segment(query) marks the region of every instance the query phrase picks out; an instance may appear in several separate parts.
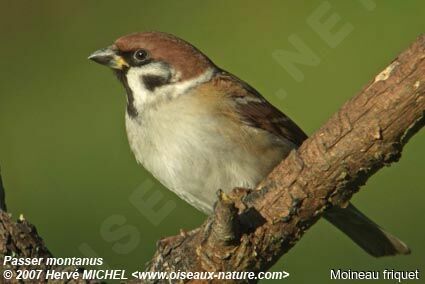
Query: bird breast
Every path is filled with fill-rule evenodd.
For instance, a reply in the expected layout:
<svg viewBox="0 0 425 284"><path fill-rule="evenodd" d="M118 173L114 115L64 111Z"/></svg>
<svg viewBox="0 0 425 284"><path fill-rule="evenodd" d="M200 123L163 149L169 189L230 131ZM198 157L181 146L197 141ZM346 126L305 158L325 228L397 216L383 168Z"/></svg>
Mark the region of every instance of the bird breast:
<svg viewBox="0 0 425 284"><path fill-rule="evenodd" d="M145 110L139 117L134 118L126 116L126 127L129 143L137 161L156 177L160 182L190 204L207 213L211 213L216 197L216 191L220 189L228 191L235 187L245 187L252 188L291 150L283 144L277 145L275 137L271 137L269 133L241 124L225 115L220 115L217 104L203 101L200 96L187 94L179 97L168 103L163 104L154 109Z"/></svg>

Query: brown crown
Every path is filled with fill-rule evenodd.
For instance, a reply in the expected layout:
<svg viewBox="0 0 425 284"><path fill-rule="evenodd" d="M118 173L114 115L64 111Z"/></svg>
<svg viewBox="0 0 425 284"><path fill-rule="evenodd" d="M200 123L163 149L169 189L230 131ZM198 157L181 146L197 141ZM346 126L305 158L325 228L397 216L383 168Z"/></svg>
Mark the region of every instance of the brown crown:
<svg viewBox="0 0 425 284"><path fill-rule="evenodd" d="M179 72L181 73L181 80L183 80L195 77L203 73L208 68L214 66L212 62L200 51L198 49L187 42L181 39L169 34L158 32L145 32L143 33L134 33L121 37L116 40L115 45L118 49L124 52L133 51L140 49L144 49L148 51L152 59L163 61L169 64Z"/></svg>

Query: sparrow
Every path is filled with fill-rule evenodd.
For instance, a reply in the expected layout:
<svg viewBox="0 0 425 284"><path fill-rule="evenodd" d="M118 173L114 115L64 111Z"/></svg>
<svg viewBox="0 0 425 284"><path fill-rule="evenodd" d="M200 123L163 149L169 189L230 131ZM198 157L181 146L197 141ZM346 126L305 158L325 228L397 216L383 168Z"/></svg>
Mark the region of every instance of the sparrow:
<svg viewBox="0 0 425 284"><path fill-rule="evenodd" d="M125 89L127 101L125 117L126 130L130 147L137 161L165 186L191 205L208 214L212 212L218 188L227 193L236 187L253 188L282 160L293 150L299 147L308 136L289 118L265 99L258 91L242 80L217 66L201 51L189 43L173 35L160 32L144 32L130 34L119 38L109 47L96 51L90 55L89 59L111 68ZM407 254L411 251L402 241L382 229L353 206L349 204L346 208L334 207L325 212L324 217L343 232L368 253L376 257L399 254Z"/></svg>

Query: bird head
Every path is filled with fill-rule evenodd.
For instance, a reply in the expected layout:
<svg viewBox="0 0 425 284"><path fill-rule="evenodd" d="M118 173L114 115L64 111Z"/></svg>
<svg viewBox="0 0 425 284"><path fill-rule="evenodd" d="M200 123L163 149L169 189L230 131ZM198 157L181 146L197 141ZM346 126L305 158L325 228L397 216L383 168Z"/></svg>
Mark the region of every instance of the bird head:
<svg viewBox="0 0 425 284"><path fill-rule="evenodd" d="M194 83L204 81L210 78L213 72L216 68L209 58L196 48L187 42L181 39L169 34L158 32L145 32L143 33L134 33L119 38L111 46L98 50L91 54L88 58L98 63L109 67L113 69L118 78L123 84L127 93L127 111L130 116L135 116L148 106L154 104L169 100L176 96Z"/></svg>

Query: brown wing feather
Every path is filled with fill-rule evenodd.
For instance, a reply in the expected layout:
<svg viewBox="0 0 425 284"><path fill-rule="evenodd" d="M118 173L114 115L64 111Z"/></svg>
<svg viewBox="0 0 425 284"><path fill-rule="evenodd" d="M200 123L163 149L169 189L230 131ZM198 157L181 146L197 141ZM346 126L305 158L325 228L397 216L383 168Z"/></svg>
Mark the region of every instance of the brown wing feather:
<svg viewBox="0 0 425 284"><path fill-rule="evenodd" d="M226 90L226 94L235 102L238 111L244 122L253 127L268 131L281 139L289 140L297 146L300 146L307 136L292 120L271 104L253 88L245 82L231 74L224 71L219 71L214 80L218 86Z"/></svg>

